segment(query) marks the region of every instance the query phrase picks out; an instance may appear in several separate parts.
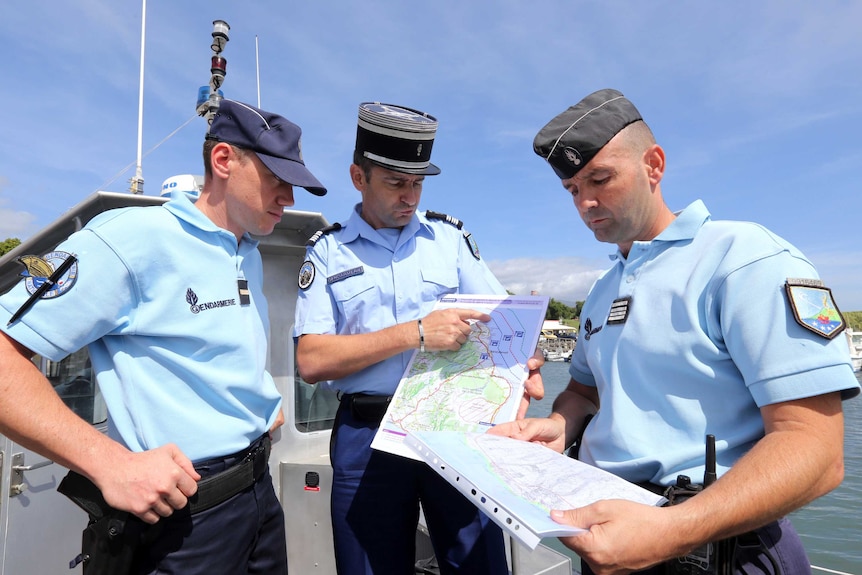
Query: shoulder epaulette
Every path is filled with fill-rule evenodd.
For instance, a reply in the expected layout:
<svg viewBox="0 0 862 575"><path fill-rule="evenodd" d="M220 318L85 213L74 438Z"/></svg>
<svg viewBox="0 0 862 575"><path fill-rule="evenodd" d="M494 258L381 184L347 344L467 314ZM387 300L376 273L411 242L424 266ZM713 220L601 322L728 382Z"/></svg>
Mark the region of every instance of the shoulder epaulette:
<svg viewBox="0 0 862 575"><path fill-rule="evenodd" d="M310 247L314 246L321 237L330 232L340 230L343 226L337 222L319 230L312 235L306 243L306 247Z"/></svg>
<svg viewBox="0 0 862 575"><path fill-rule="evenodd" d="M426 218L431 219L438 219L443 220L461 230L463 226L463 222L460 220L449 215L429 210L427 210L425 214Z"/></svg>
<svg viewBox="0 0 862 575"><path fill-rule="evenodd" d="M479 248L471 233L464 229L463 228L463 222L460 220L451 216L437 212L427 210L425 214L427 219L436 219L443 220L455 227L460 231L461 231L471 253L476 260L480 260Z"/></svg>

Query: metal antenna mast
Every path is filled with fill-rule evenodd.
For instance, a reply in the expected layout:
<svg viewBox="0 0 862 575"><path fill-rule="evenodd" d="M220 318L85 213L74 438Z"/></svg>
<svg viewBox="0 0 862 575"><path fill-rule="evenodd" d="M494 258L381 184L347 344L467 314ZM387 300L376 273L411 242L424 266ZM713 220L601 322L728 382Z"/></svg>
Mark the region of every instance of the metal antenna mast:
<svg viewBox="0 0 862 575"><path fill-rule="evenodd" d="M212 41L211 47L213 54L211 61L211 78L208 86L202 86L199 90L196 110L199 115L205 117L210 125L224 95L220 89L226 75L227 60L220 55L229 40L228 33L230 29L229 25L224 20L214 20L213 24Z"/></svg>
<svg viewBox="0 0 862 575"><path fill-rule="evenodd" d="M142 174L142 139L143 117L144 77L145 41L146 17L146 0L142 0L142 18L140 60L139 87L138 124L137 147L137 156L135 177L130 180L130 192L134 194L143 194L143 190L144 180Z"/></svg>

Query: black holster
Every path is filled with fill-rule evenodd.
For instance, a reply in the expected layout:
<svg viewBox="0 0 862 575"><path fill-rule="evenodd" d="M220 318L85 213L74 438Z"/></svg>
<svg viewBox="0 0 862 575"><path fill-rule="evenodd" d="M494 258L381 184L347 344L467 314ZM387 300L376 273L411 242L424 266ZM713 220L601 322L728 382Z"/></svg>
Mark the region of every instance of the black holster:
<svg viewBox="0 0 862 575"><path fill-rule="evenodd" d="M137 550L145 539L150 540L155 534L157 527L148 525L129 513L112 508L105 501L99 489L89 479L71 470L57 487L58 491L66 496L87 512L89 519L88 523L82 534L82 553L70 562L70 569L83 562L83 575L123 575L132 574L136 561Z"/></svg>
<svg viewBox="0 0 862 575"><path fill-rule="evenodd" d="M737 539L733 537L715 542L708 543L694 550L685 556L669 560L664 564L666 575L733 575L733 552ZM697 484L692 484L687 476L679 475L675 484L670 486L664 491L664 495L668 501L664 506L670 506L680 504L701 492L704 486Z"/></svg>

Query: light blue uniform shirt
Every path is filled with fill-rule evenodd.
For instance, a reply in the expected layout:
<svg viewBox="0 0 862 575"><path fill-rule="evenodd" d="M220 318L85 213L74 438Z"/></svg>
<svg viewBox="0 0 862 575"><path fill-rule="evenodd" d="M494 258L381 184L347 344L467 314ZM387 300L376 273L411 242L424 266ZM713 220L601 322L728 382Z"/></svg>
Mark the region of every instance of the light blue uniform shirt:
<svg viewBox="0 0 862 575"><path fill-rule="evenodd" d="M454 293L496 294L505 295L506 291L484 263L472 254L463 233L452 224L416 214L399 233L392 229L374 230L360 215L361 204L357 204L348 221L339 230L328 232L307 250L306 259L314 265L315 274L311 285L298 293L294 337L304 334L355 334L371 332L423 317L428 314L441 296ZM347 393L393 394L409 360L412 352L403 352L332 383L332 387Z"/></svg>
<svg viewBox="0 0 862 575"><path fill-rule="evenodd" d="M711 220L701 200L691 204L653 241L635 242L626 258L617 252L615 265L596 281L583 306L579 336L569 371L576 382L598 388L601 410L586 429L580 459L632 481L648 481L668 485L681 473L698 482L703 480L706 433L716 436L719 476L765 434L759 407L841 390L847 398L859 392L843 337L829 340L798 325L784 293L787 278L818 278L815 268L796 248L757 224ZM631 297L624 323L607 323L613 301Z"/></svg>
<svg viewBox="0 0 862 575"><path fill-rule="evenodd" d="M6 321L28 296L22 282L0 299L0 328L36 353L56 361L88 344L92 365L109 411L109 434L136 452L174 442L193 461L239 452L271 427L282 402L270 374L265 369L269 323L262 287L262 261L255 241L245 234L237 246L235 235L214 225L181 193L162 206L115 209L101 214L56 249L78 256L78 278L70 291L52 299L41 299L14 324L5 329ZM238 278L247 279L251 304L239 305Z"/></svg>

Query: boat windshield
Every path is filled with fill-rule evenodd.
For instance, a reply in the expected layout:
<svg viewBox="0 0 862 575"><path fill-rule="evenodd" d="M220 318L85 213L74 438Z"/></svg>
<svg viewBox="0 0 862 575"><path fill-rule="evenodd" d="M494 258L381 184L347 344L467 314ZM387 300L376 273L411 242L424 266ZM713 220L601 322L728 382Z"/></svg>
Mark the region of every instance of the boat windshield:
<svg viewBox="0 0 862 575"><path fill-rule="evenodd" d="M297 429L301 432L328 430L333 428L336 412L339 404L336 393L324 384L311 385L304 381L296 368L294 375L295 389L294 415Z"/></svg>
<svg viewBox="0 0 862 575"><path fill-rule="evenodd" d="M94 424L104 423L107 419L107 408L93 376L89 356L86 347L56 362L37 356L37 362L41 361L42 371L62 400L72 411L89 423Z"/></svg>

